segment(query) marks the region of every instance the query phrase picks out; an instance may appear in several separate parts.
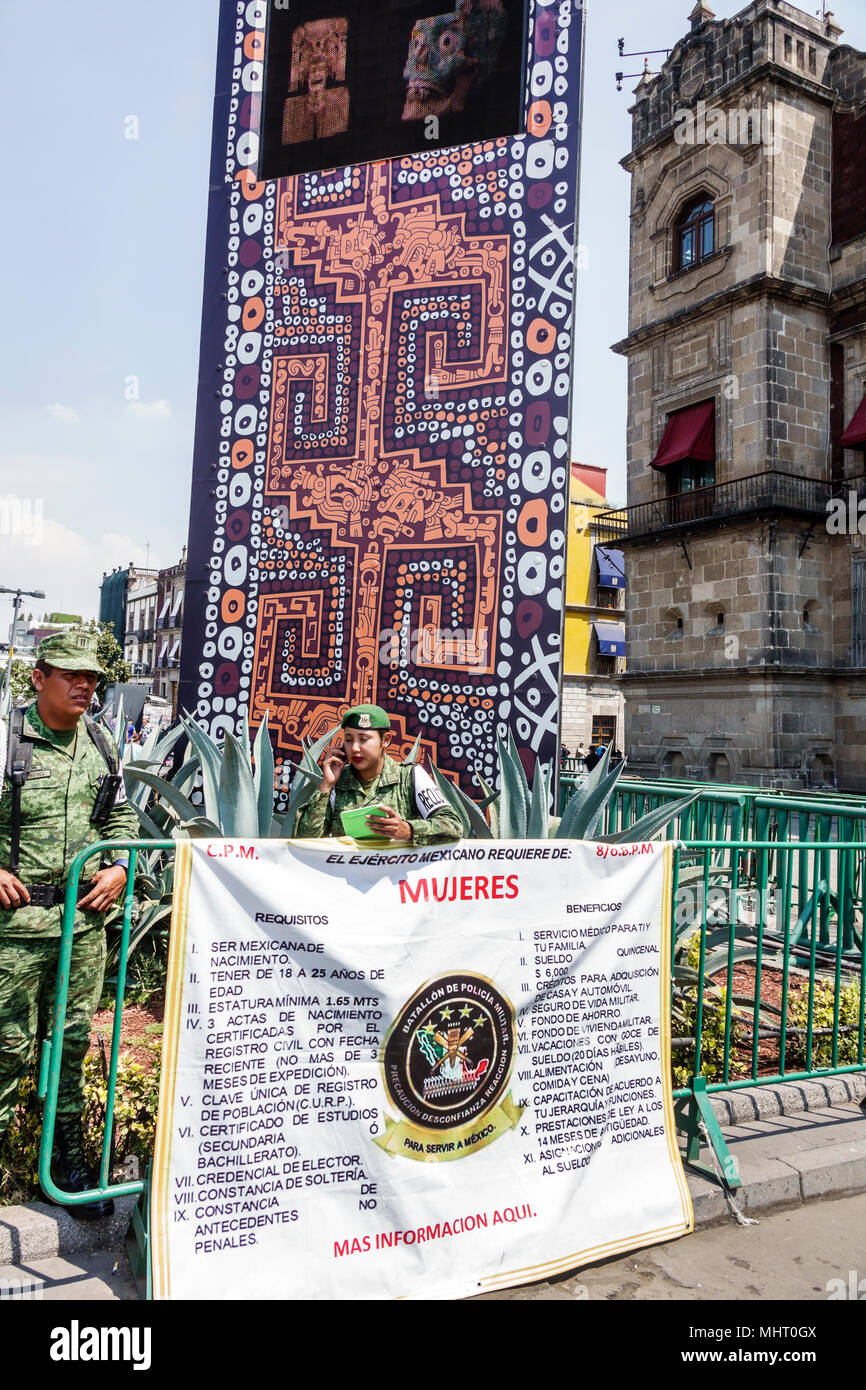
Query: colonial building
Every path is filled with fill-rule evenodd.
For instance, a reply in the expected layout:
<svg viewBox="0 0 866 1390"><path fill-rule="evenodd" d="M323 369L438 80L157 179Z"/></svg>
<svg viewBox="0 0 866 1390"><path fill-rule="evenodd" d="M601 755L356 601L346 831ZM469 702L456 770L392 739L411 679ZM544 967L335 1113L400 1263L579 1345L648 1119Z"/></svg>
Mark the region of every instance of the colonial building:
<svg viewBox="0 0 866 1390"><path fill-rule="evenodd" d="M130 682L151 688L154 666L158 580L158 570L129 568L126 587L124 659L131 667Z"/></svg>
<svg viewBox="0 0 866 1390"><path fill-rule="evenodd" d="M159 572L157 601L155 679L154 685L155 693L170 701L172 717L177 714L177 697L182 636L183 613L186 573L186 547L184 545L180 562L174 566Z"/></svg>
<svg viewBox="0 0 866 1390"><path fill-rule="evenodd" d="M718 21L705 3L695 5L689 33L674 47L658 76L642 79L635 94L632 150L623 163L632 180L629 333L614 349L629 358L628 507L603 518L604 534L625 552L628 576L628 669L624 679L629 770L793 788L837 782L840 788L866 790L866 540L857 530L857 504L866 497L866 55L843 45L833 15L818 18L780 0L757 0L730 19Z"/></svg>
<svg viewBox="0 0 866 1390"><path fill-rule="evenodd" d="M561 738L572 755L581 741L586 746L600 742L623 746L623 697L621 679L625 664L625 596L626 580L623 553L614 546L599 544L594 519L609 508L605 495L607 470L574 463L571 470L568 542Z"/></svg>

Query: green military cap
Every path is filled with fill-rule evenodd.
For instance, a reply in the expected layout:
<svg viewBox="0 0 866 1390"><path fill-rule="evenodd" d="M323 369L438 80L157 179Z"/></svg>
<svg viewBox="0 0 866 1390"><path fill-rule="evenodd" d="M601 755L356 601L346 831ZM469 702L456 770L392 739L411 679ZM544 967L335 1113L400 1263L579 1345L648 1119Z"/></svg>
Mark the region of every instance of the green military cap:
<svg viewBox="0 0 866 1390"><path fill-rule="evenodd" d="M44 638L37 649L37 660L62 670L95 672L100 675L107 674L100 661L97 650L98 634L84 629L68 629Z"/></svg>
<svg viewBox="0 0 866 1390"><path fill-rule="evenodd" d="M391 726L389 717L385 710L374 704L364 704L352 708L346 712L341 721L341 728L389 730Z"/></svg>

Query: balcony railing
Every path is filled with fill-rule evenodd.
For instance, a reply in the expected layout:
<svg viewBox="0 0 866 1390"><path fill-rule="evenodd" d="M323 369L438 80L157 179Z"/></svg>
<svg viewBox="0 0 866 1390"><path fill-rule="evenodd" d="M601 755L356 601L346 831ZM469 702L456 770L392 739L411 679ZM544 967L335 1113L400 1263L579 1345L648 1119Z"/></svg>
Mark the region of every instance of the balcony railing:
<svg viewBox="0 0 866 1390"><path fill-rule="evenodd" d="M866 476L831 483L773 470L694 490L666 496L633 506L597 514L593 522L600 540L628 540L677 529L713 526L725 520L757 513L782 512L824 518L828 513L828 502L835 497L846 499L851 491L866 497Z"/></svg>

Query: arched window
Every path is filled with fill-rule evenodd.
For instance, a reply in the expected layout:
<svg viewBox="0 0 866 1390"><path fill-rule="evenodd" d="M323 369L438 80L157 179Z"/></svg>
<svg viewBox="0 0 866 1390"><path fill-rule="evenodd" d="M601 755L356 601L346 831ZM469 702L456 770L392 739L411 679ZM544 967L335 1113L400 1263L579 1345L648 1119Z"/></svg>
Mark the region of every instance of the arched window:
<svg viewBox="0 0 866 1390"><path fill-rule="evenodd" d="M675 232L675 271L693 268L713 255L715 251L715 223L714 204L712 199L703 194L697 202L687 205L677 224Z"/></svg>

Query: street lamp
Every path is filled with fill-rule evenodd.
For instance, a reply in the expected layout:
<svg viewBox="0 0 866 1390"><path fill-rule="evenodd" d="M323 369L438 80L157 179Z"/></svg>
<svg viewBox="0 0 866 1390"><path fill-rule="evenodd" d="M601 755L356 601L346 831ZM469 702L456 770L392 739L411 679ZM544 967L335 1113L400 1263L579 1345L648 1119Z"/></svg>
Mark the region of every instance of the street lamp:
<svg viewBox="0 0 866 1390"><path fill-rule="evenodd" d="M11 666L14 654L14 646L19 610L22 597L27 596L42 599L46 597L44 591L26 591L0 586L0 594L14 594L12 624L10 634L10 642L3 687L3 701L5 701L9 688L11 673Z"/></svg>

